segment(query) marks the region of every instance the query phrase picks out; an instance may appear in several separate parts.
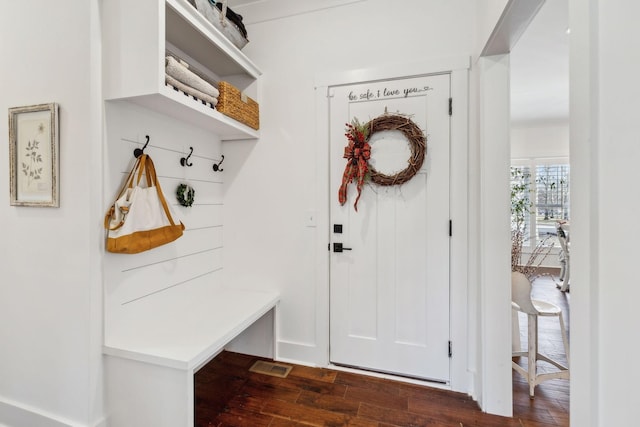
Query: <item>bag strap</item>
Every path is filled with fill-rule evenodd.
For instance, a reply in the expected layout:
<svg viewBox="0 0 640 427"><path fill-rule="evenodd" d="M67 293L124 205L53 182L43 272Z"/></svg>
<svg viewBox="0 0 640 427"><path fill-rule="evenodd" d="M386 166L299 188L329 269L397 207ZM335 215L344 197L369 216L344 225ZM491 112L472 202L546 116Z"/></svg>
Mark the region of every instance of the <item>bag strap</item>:
<svg viewBox="0 0 640 427"><path fill-rule="evenodd" d="M110 231L114 231L122 227L125 223L124 216L123 218L116 226L112 227L110 226L111 218L115 212L115 208L113 205L109 210L105 218L104 228L110 230Z"/></svg>
<svg viewBox="0 0 640 427"><path fill-rule="evenodd" d="M126 179L125 178L124 183L115 199L118 200L125 193L128 188L133 188L133 183L136 177L136 171L138 171L137 183L140 182L142 173L144 170L148 155L142 153L136 160ZM116 230L124 225L124 220L114 227L109 226L115 213L115 202L110 208L105 216L104 223L104 228L108 230ZM147 177L147 184L149 184L149 177Z"/></svg>
<svg viewBox="0 0 640 427"><path fill-rule="evenodd" d="M128 188L133 188L134 179L136 181L136 185L140 185L141 177L145 170L145 165L148 158L148 154L142 154L137 158L122 187L116 199L116 200L122 196ZM149 177L147 177L147 185L151 186L150 185ZM136 171L138 172L136 180Z"/></svg>
<svg viewBox="0 0 640 427"><path fill-rule="evenodd" d="M136 181L136 185L139 186L143 173L144 173L146 179L147 187L153 186L158 179L154 176L150 176L147 172L147 164L152 161L150 157L146 154L140 155L140 163L138 171L138 176ZM132 188L132 184L128 187Z"/></svg>
<svg viewBox="0 0 640 427"><path fill-rule="evenodd" d="M174 226L175 224L174 220L172 217L166 201L157 178L156 171L153 163L150 157L146 161L145 167L148 183L150 179L155 185L158 197L162 205L166 215L171 225Z"/></svg>

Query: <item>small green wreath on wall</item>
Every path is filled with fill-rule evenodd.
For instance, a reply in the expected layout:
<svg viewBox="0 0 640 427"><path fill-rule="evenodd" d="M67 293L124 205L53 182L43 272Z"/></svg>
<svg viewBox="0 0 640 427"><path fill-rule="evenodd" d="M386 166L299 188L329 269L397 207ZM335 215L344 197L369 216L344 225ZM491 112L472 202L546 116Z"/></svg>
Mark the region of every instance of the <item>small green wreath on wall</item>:
<svg viewBox="0 0 640 427"><path fill-rule="evenodd" d="M347 198L347 186L355 180L358 193L354 206L357 212L357 205L365 179L370 178L372 182L382 186L400 185L408 181L419 172L423 164L426 153L426 139L422 131L409 117L397 114L390 114L386 113L364 124L360 123L358 119L354 118L351 124L347 123L345 135L349 141L343 156L348 160L346 165L338 195L340 204L345 205ZM371 151L369 141L372 135L383 131L401 131L408 140L411 153L405 169L393 175L387 175L377 171L369 162Z"/></svg>
<svg viewBox="0 0 640 427"><path fill-rule="evenodd" d="M190 186L186 184L180 184L177 188L176 193L177 199L180 205L187 207L191 207L193 204L195 196L195 190Z"/></svg>

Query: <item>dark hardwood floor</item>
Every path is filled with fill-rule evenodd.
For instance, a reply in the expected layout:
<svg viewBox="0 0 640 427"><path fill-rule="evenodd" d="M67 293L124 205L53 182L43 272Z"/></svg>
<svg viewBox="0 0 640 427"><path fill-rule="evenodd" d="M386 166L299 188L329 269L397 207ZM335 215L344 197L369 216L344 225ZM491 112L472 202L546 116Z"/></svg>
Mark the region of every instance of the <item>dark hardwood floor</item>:
<svg viewBox="0 0 640 427"><path fill-rule="evenodd" d="M514 406L514 418L499 417L481 412L476 403L464 394L339 371L294 365L286 379L248 371L258 358L234 353L224 352L195 374L196 399L196 426L239 427L341 426L376 427L440 426L445 427L547 427L569 426L569 382L565 380L552 380L537 386L535 399L529 399L527 383L517 374L513 374ZM534 283L534 297L553 301L563 307L568 327L568 295L558 291L550 278L541 278ZM541 348L553 355L562 354L562 344L557 324L547 324L540 320ZM523 345L526 345L526 323L520 325Z"/></svg>

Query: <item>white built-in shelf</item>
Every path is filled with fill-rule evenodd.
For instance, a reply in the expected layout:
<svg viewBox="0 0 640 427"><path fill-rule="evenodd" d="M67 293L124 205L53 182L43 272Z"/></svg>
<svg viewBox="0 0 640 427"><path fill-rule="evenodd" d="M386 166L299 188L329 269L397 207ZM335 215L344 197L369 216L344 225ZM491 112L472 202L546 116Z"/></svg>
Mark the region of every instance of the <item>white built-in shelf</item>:
<svg viewBox="0 0 640 427"><path fill-rule="evenodd" d="M165 34L166 40L186 53L208 69L221 76L244 74L257 79L262 73L255 64L202 15L195 10L186 0L166 0L166 29Z"/></svg>
<svg viewBox="0 0 640 427"><path fill-rule="evenodd" d="M164 69L166 49L177 50L183 58L200 71L217 80L229 81L242 90L248 90L250 96L257 98L256 82L262 73L256 65L203 16L186 0L110 0L103 5L103 17L104 100L128 100L142 105L147 108L214 132L223 140L252 139L259 137L259 132L226 116L194 99L165 86Z"/></svg>
<svg viewBox="0 0 640 427"><path fill-rule="evenodd" d="M259 132L186 95L182 92L174 90L171 86L165 86L155 94L137 96L129 99L131 101L155 111L175 118L210 131L220 136L222 140L234 140L258 138Z"/></svg>

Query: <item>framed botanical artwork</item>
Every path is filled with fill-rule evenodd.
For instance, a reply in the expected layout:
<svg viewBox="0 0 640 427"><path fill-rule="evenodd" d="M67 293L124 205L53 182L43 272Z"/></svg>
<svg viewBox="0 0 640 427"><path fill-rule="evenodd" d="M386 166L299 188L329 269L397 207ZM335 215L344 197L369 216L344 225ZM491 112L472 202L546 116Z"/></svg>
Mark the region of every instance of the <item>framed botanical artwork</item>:
<svg viewBox="0 0 640 427"><path fill-rule="evenodd" d="M59 207L59 150L58 107L56 103L9 108L10 203L14 206L26 206Z"/></svg>

